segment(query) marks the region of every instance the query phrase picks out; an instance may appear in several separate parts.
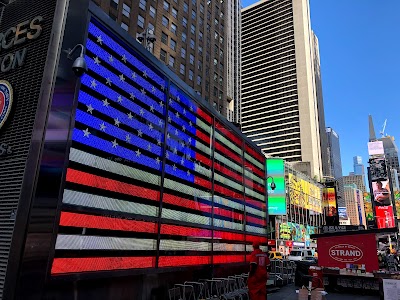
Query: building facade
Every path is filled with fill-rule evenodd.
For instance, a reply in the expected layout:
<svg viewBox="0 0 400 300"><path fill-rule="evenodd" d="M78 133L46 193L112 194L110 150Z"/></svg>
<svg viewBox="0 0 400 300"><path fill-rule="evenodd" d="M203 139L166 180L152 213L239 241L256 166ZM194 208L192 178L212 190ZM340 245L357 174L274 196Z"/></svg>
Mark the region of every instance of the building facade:
<svg viewBox="0 0 400 300"><path fill-rule="evenodd" d="M345 186L348 185L352 185L352 184L356 185L357 189L360 189L363 193L366 192L365 179L363 175L350 175L346 176L343 176L343 183Z"/></svg>
<svg viewBox="0 0 400 300"><path fill-rule="evenodd" d="M360 156L354 156L353 159L353 163L354 175L361 175L365 176L365 172L363 163L362 162L362 157Z"/></svg>
<svg viewBox="0 0 400 300"><path fill-rule="evenodd" d="M340 149L340 145L339 136L331 127L327 127L326 130L326 134L328 146L328 154L329 159L328 159L330 170L330 176L334 177L335 179L339 179L343 176L342 171L342 166Z"/></svg>
<svg viewBox="0 0 400 300"><path fill-rule="evenodd" d="M241 123L243 132L263 149L267 155L284 158L287 162L308 162L310 166L310 176L321 178L322 174L320 130L314 63L315 59L314 36L311 30L309 6L308 0L274 0L268 1L262 0L242 10L242 116Z"/></svg>
<svg viewBox="0 0 400 300"><path fill-rule="evenodd" d="M161 1L141 0L94 0L105 12L133 37L148 30L153 33L156 39L149 49L154 55L168 66L184 81L211 104L224 116L228 116L232 120L236 119L230 111L236 106L231 102L240 97L235 87L239 79L228 79L228 75L239 75L239 67L235 65L235 58L240 54L227 54L229 50L235 49L239 42L237 36L232 36L231 30L237 33L240 28L239 9L238 0L228 1L165 0ZM237 28L231 28L235 23Z"/></svg>
<svg viewBox="0 0 400 300"><path fill-rule="evenodd" d="M364 204L363 192L357 188L356 184L349 184L344 186L344 193L347 215L350 220L350 225L362 225L366 226L366 220Z"/></svg>

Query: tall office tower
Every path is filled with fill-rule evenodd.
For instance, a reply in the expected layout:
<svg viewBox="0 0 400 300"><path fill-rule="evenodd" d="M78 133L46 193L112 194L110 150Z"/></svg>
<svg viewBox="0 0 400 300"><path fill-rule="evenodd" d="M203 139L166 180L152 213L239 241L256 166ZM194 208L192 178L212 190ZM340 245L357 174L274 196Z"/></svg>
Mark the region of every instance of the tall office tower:
<svg viewBox="0 0 400 300"><path fill-rule="evenodd" d="M229 103L226 87L228 82L227 75L228 57L226 41L227 37L227 28L232 14L234 19L239 13L239 5L231 5L231 1L183 0L165 0L161 1L139 0L130 0L126 1L116 0L94 0L106 13L131 35L135 38L144 31L155 35L156 41L147 48L158 58L175 71L177 75L219 111L222 115L226 116ZM147 43L148 38L144 37L143 44Z"/></svg>
<svg viewBox="0 0 400 300"><path fill-rule="evenodd" d="M302 162L302 167L308 164L306 173L312 177L322 178L321 152L319 123L314 66L314 40L310 25L309 0L262 0L242 10L242 116L241 123L243 132L251 139L260 146L265 154L283 158L289 162Z"/></svg>
<svg viewBox="0 0 400 300"><path fill-rule="evenodd" d="M363 193L366 192L366 188L365 184L364 177L363 175L347 175L349 176L344 176L342 177L343 183L345 186L348 185L355 185L357 188L358 189L362 191Z"/></svg>
<svg viewBox="0 0 400 300"><path fill-rule="evenodd" d="M326 126L325 121L324 105L323 98L322 83L320 63L319 46L318 37L313 33L314 65L315 83L317 102L317 107L319 119L319 131L321 152L322 172L324 176L332 176L330 173L329 159L328 156L328 144L325 129Z"/></svg>
<svg viewBox="0 0 400 300"><path fill-rule="evenodd" d="M347 210L347 214L350 220L351 225L362 225L366 226L366 221L364 205L364 199L362 191L358 189L355 184L351 184L347 185L344 185L344 193L345 203Z"/></svg>
<svg viewBox="0 0 400 300"><path fill-rule="evenodd" d="M364 170L364 166L362 162L362 157L360 156L354 156L353 158L353 162L354 174L352 175L365 175Z"/></svg>
<svg viewBox="0 0 400 300"><path fill-rule="evenodd" d="M241 78L241 45L240 41L241 25L240 0L231 0L227 2L227 14L226 18L227 44L227 96L228 105L227 110L227 120L240 124L241 110L241 96L240 92Z"/></svg>
<svg viewBox="0 0 400 300"><path fill-rule="evenodd" d="M328 142L329 163L330 169L329 173L333 175L330 175L336 179L338 179L342 177L342 166L340 150L340 146L339 137L337 133L330 127L327 127L326 130L327 144Z"/></svg>

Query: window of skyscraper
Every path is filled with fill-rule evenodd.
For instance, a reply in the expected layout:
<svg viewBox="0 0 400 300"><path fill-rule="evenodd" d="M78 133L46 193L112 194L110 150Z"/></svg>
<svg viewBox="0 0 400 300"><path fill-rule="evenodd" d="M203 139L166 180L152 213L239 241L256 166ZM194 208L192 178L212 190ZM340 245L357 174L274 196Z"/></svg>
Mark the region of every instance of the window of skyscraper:
<svg viewBox="0 0 400 300"><path fill-rule="evenodd" d="M182 24L186 29L187 25L187 20L184 16L182 20Z"/></svg>
<svg viewBox="0 0 400 300"><path fill-rule="evenodd" d="M186 58L186 49L185 48L181 48L181 56L182 58Z"/></svg>
<svg viewBox="0 0 400 300"><path fill-rule="evenodd" d="M172 67L174 67L175 62L175 58L170 55L169 58L169 65Z"/></svg>
<svg viewBox="0 0 400 300"><path fill-rule="evenodd" d="M192 70L189 70L189 78L192 82L193 81L193 77L194 75Z"/></svg>
<svg viewBox="0 0 400 300"><path fill-rule="evenodd" d="M168 2L164 0L163 5L164 10L169 11L170 6L169 2Z"/></svg>
<svg viewBox="0 0 400 300"><path fill-rule="evenodd" d="M128 25L126 23L122 22L121 24L121 28L122 28L127 31L128 31Z"/></svg>
<svg viewBox="0 0 400 300"><path fill-rule="evenodd" d="M181 64L180 65L180 74L185 75L185 65Z"/></svg>
<svg viewBox="0 0 400 300"><path fill-rule="evenodd" d="M156 13L156 9L152 6L150 6L150 13L149 13L152 18L155 18ZM144 0L140 0L142 1Z"/></svg>
<svg viewBox="0 0 400 300"><path fill-rule="evenodd" d="M176 41L171 38L170 43L170 48L175 51L176 49Z"/></svg>
<svg viewBox="0 0 400 300"><path fill-rule="evenodd" d="M194 65L194 57L191 53L190 56L190 64Z"/></svg>
<svg viewBox="0 0 400 300"><path fill-rule="evenodd" d="M171 33L172 31L175 35L177 30L177 25L173 23L171 23Z"/></svg>
<svg viewBox="0 0 400 300"><path fill-rule="evenodd" d="M167 52L162 49L160 51L160 60L164 62L166 62Z"/></svg>
<svg viewBox="0 0 400 300"><path fill-rule="evenodd" d="M181 36L182 42L186 42L187 37L186 33L183 32Z"/></svg>
<svg viewBox="0 0 400 300"><path fill-rule="evenodd" d="M130 16L131 9L130 6L126 5L128 4L123 3L123 12L122 10L123 15L129 18Z"/></svg>
<svg viewBox="0 0 400 300"><path fill-rule="evenodd" d="M200 12L203 13L204 13L204 5L202 4L200 4Z"/></svg>
<svg viewBox="0 0 400 300"><path fill-rule="evenodd" d="M195 49L195 42L192 38L190 41L190 45L191 49Z"/></svg>
<svg viewBox="0 0 400 300"><path fill-rule="evenodd" d="M183 8L184 12L186 12L187 14L188 10L188 4L185 2L184 1Z"/></svg>
<svg viewBox="0 0 400 300"><path fill-rule="evenodd" d="M168 44L168 35L163 32L162 31L161 39L162 43L166 44L167 46Z"/></svg>
<svg viewBox="0 0 400 300"><path fill-rule="evenodd" d="M177 18L178 12L175 8L172 8L171 13L172 11L172 15L176 18Z"/></svg>
<svg viewBox="0 0 400 300"><path fill-rule="evenodd" d="M167 17L163 16L162 19L162 24L164 27L168 27L169 21L169 19Z"/></svg>
<svg viewBox="0 0 400 300"><path fill-rule="evenodd" d="M119 0L110 0L110 6L116 9L118 8L118 6Z"/></svg>
<svg viewBox="0 0 400 300"><path fill-rule="evenodd" d="M194 34L195 34L196 30L196 28L194 24L191 24L191 33Z"/></svg>
<svg viewBox="0 0 400 300"><path fill-rule="evenodd" d="M196 20L196 12L193 10L192 9L191 15L193 20Z"/></svg>
<svg viewBox="0 0 400 300"><path fill-rule="evenodd" d="M203 39L203 34L200 30L199 35L199 41L201 41L202 43Z"/></svg>
<svg viewBox="0 0 400 300"><path fill-rule="evenodd" d="M202 79L200 75L198 75L197 78L197 84L200 85L201 85Z"/></svg>
<svg viewBox="0 0 400 300"><path fill-rule="evenodd" d="M143 16L139 15L138 14L138 19L137 23L139 27L144 28L144 24L145 20Z"/></svg>
<svg viewBox="0 0 400 300"><path fill-rule="evenodd" d="M140 0L139 4L139 8L143 9L141 10L146 10L146 0ZM151 8L150 10L150 16L151 14ZM155 13L155 10L153 7L154 11Z"/></svg>

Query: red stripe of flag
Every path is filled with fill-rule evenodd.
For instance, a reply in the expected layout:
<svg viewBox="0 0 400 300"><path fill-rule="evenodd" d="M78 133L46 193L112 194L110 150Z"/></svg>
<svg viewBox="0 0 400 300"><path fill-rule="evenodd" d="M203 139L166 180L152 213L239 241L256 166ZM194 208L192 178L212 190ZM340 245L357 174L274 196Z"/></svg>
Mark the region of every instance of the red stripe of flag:
<svg viewBox="0 0 400 300"><path fill-rule="evenodd" d="M244 168L249 169L254 173L256 173L259 177L260 175L260 178L264 180L265 178L265 172L262 171L256 167L252 164L248 164L246 161L245 166L246 167Z"/></svg>
<svg viewBox="0 0 400 300"><path fill-rule="evenodd" d="M239 262L244 262L245 260L245 256L243 255L214 255L213 258L213 263L216 264L232 263Z"/></svg>
<svg viewBox="0 0 400 300"><path fill-rule="evenodd" d="M242 213L238 213L221 208L217 207L214 207L214 214L221 216L227 217L231 219L236 219L234 220L242 221L243 219L243 215Z"/></svg>
<svg viewBox="0 0 400 300"><path fill-rule="evenodd" d="M262 202L258 200L254 200L247 197L245 197L245 202L253 206L257 207L262 210L265 209L266 205L265 202Z"/></svg>
<svg viewBox="0 0 400 300"><path fill-rule="evenodd" d="M225 145L221 144L219 143L221 142L216 141L215 145L215 149L223 153L231 159L233 159L238 164L241 166L243 162L242 158L238 155L228 149Z"/></svg>
<svg viewBox="0 0 400 300"><path fill-rule="evenodd" d="M267 237L258 236L254 236L247 234L246 237L246 242L258 242L263 245L267 245L268 240Z"/></svg>
<svg viewBox="0 0 400 300"><path fill-rule="evenodd" d="M162 224L161 227L161 234L176 235L181 236L194 237L198 237L211 238L212 236L212 231L210 230L197 228L181 226L176 225Z"/></svg>
<svg viewBox="0 0 400 300"><path fill-rule="evenodd" d="M209 124L213 123L212 122L212 120L211 116L204 111L200 108L198 106L197 110L197 114Z"/></svg>
<svg viewBox="0 0 400 300"><path fill-rule="evenodd" d="M238 200L242 200L243 198L243 194L239 193L236 192L231 189L226 188L219 185L215 183L214 186L214 190L219 193L223 195L225 197L230 197L235 198Z"/></svg>
<svg viewBox="0 0 400 300"><path fill-rule="evenodd" d="M265 193L265 189L262 185L261 187L258 183L256 183L253 181L245 178L245 184L250 188L258 191L262 193Z"/></svg>
<svg viewBox="0 0 400 300"><path fill-rule="evenodd" d="M246 144L245 147L245 152L246 152L251 156L257 160L262 164L264 165L265 163L266 157L261 154L257 152L252 148Z"/></svg>
<svg viewBox="0 0 400 300"><path fill-rule="evenodd" d="M254 217L250 216L246 216L246 221L248 221L248 222L256 224L265 226L266 225L266 221L265 219L261 219Z"/></svg>
<svg viewBox="0 0 400 300"><path fill-rule="evenodd" d="M211 138L210 136L205 134L199 130L196 130L196 137L205 142L206 144L207 145L211 143Z"/></svg>
<svg viewBox="0 0 400 300"><path fill-rule="evenodd" d="M160 256L159 259L159 267L168 267L181 266L198 265L211 264L211 257L209 256Z"/></svg>
<svg viewBox="0 0 400 300"><path fill-rule="evenodd" d="M121 182L103 177L68 168L67 173L66 179L68 182L75 183L83 185L101 189L133 196L139 197L156 201L159 201L159 196L160 192L158 191L134 185Z"/></svg>
<svg viewBox="0 0 400 300"><path fill-rule="evenodd" d="M235 179L237 182L242 183L243 179L243 176L236 173L231 170L228 169L221 165L216 161L215 160L214 167L216 171L218 171L223 174L227 176L224 177L229 177Z"/></svg>
<svg viewBox="0 0 400 300"><path fill-rule="evenodd" d="M208 189L211 189L212 185L211 181L210 180L206 180L198 176L194 176L194 183L202 187L204 187Z"/></svg>
<svg viewBox="0 0 400 300"><path fill-rule="evenodd" d="M195 159L208 166L212 165L211 164L211 160L208 158L204 156L197 152L196 151Z"/></svg>
<svg viewBox="0 0 400 300"><path fill-rule="evenodd" d="M236 241L244 241L245 239L245 238L244 234L235 233L223 231L214 231L214 239L220 239Z"/></svg>
<svg viewBox="0 0 400 300"><path fill-rule="evenodd" d="M78 227L87 228L94 228L99 229L116 230L138 232L157 233L157 226L155 223L139 221L132 220L128 220L113 218L81 214L75 213L63 212L61 213L60 224L62 226Z"/></svg>
<svg viewBox="0 0 400 300"><path fill-rule="evenodd" d="M95 258L55 258L52 267L51 274L77 273L81 272L98 271L118 270L123 269L155 268L155 257L97 257L99 258L93 257Z"/></svg>
<svg viewBox="0 0 400 300"><path fill-rule="evenodd" d="M231 141L235 144L240 148L242 148L242 140L240 139L235 135L232 132L219 122L217 120L216 125L216 129L218 129L227 139Z"/></svg>

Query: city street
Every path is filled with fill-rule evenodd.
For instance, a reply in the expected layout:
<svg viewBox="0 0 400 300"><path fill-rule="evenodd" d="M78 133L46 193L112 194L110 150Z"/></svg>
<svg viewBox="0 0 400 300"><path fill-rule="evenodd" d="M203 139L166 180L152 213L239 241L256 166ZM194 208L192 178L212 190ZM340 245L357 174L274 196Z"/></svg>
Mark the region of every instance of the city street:
<svg viewBox="0 0 400 300"><path fill-rule="evenodd" d="M270 300L296 300L298 299L298 295L296 293L296 289L299 289L293 285L289 285L282 288L278 291L271 293L268 294L267 299ZM332 293L334 294L330 294L326 295L326 300L378 300L380 296L358 295L352 294Z"/></svg>

